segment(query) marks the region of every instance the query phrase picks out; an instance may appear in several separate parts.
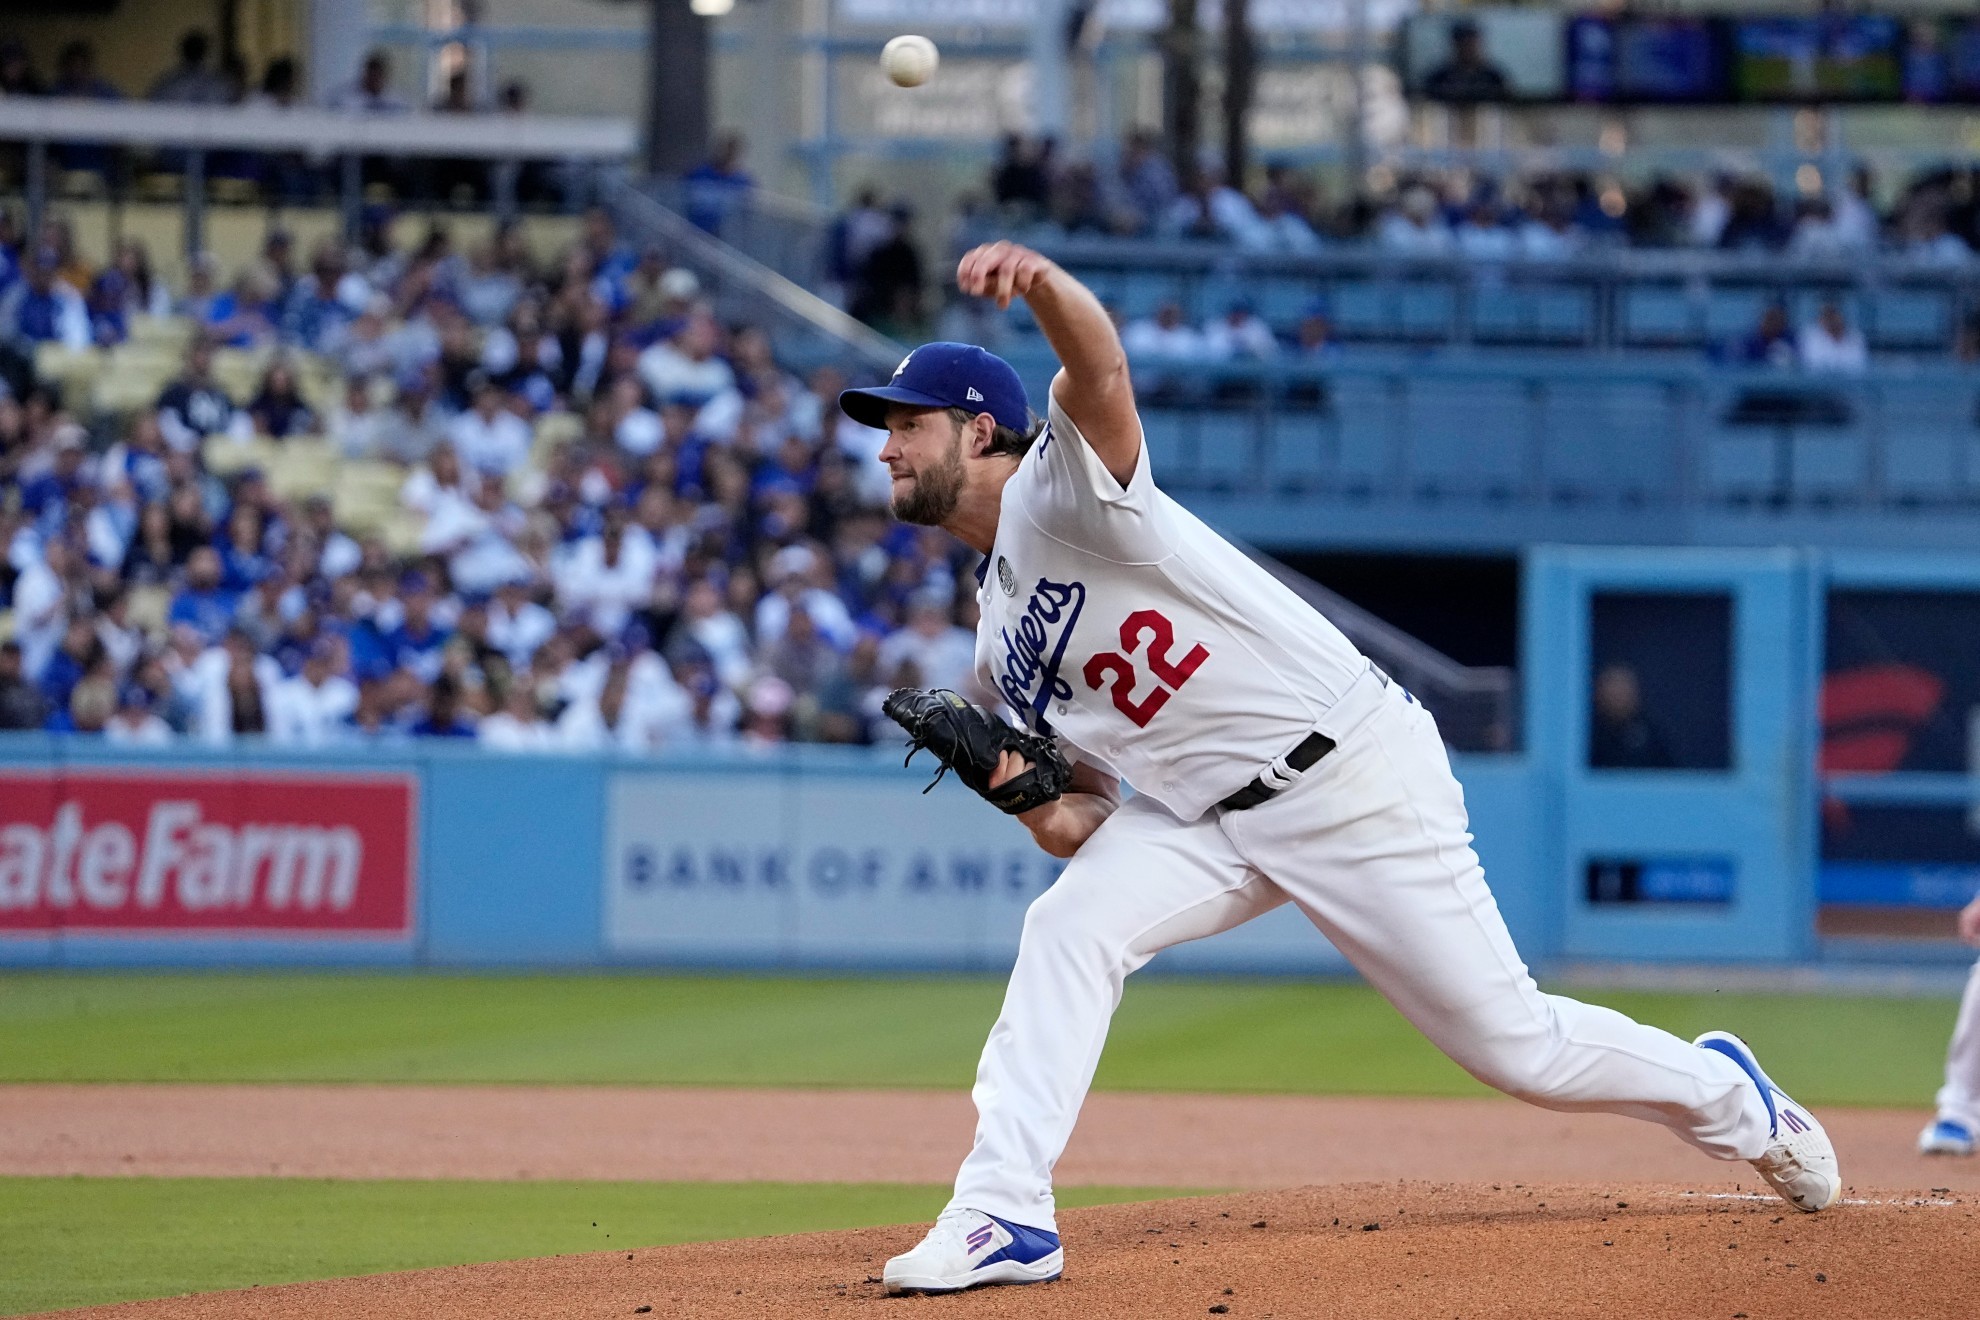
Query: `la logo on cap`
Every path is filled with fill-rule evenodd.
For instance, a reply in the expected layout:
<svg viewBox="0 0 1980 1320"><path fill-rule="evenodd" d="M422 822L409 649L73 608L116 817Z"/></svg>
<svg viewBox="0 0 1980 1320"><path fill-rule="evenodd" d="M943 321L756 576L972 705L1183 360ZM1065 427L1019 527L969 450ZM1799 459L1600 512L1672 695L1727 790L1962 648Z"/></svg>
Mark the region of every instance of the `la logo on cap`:
<svg viewBox="0 0 1980 1320"><path fill-rule="evenodd" d="M912 350L901 360L892 376L896 379L906 371L914 355Z"/></svg>

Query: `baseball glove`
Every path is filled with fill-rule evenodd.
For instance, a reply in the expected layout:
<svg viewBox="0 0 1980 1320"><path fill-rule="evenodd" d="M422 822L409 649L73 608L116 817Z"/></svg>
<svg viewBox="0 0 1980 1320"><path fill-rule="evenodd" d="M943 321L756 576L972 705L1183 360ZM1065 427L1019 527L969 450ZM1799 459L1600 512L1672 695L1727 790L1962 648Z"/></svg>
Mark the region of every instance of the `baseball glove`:
<svg viewBox="0 0 1980 1320"><path fill-rule="evenodd" d="M1052 739L1015 728L949 690L904 688L893 691L883 702L883 712L910 734L908 762L922 749L931 750L942 764L924 792L933 788L950 769L975 793L1008 814L1018 814L1058 799L1070 784L1072 769ZM1003 751L1013 751L1029 762L1031 767L993 788L989 782Z"/></svg>

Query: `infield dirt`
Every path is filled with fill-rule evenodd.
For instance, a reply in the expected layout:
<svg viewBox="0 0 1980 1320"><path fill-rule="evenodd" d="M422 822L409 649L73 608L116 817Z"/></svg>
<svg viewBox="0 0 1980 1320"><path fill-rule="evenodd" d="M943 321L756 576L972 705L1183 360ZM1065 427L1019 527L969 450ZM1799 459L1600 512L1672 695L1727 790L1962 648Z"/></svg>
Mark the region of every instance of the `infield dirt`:
<svg viewBox="0 0 1980 1320"><path fill-rule="evenodd" d="M883 1259L915 1241L919 1226L716 1243L469 1266L129 1304L70 1314L133 1320L458 1320L506 1317L708 1316L758 1320L850 1314L950 1319L1107 1320L1217 1315L1254 1320L1347 1316L1359 1320L1524 1320L1583 1317L1593 1320L1805 1320L1806 1316L1964 1320L1980 1310L1980 1226L1973 1197L1857 1194L1833 1210L1809 1217L1742 1188L1390 1182L1237 1194L1070 1211L1061 1218L1069 1265L1060 1282L947 1297L887 1298L876 1278Z"/></svg>
<svg viewBox="0 0 1980 1320"><path fill-rule="evenodd" d="M947 1183L971 1140L975 1111L963 1092L627 1087L295 1085L29 1085L0 1086L0 1174L37 1176L282 1177ZM1713 1180L1762 1187L1745 1165L1717 1165L1651 1124L1608 1115L1552 1113L1500 1097L1465 1099L1101 1093L1090 1096L1057 1174L1061 1185L1264 1189L1399 1179L1552 1182ZM1848 1178L1861 1185L1980 1194L1980 1161L1922 1159L1912 1149L1924 1110L1822 1108Z"/></svg>
<svg viewBox="0 0 1980 1320"><path fill-rule="evenodd" d="M1066 1212L1067 1278L1055 1284L939 1299L886 1299L874 1279L884 1258L914 1242L921 1225L486 1264L120 1305L77 1314L152 1320L289 1317L407 1320L665 1315L764 1318L867 1312L903 1317L1291 1317L1672 1320L1831 1316L1970 1320L1980 1313L1980 1169L1967 1161L1925 1161L1910 1151L1917 1112L1838 1109L1825 1112L1853 1187L1844 1206L1806 1217L1773 1198L1744 1166L1712 1163L1650 1125L1608 1116L1552 1114L1509 1101L1101 1094L1092 1097L1062 1168L1065 1182L1297 1188ZM969 1139L971 1108L962 1093L545 1087L47 1086L0 1086L0 1173L98 1174L944 1181Z"/></svg>

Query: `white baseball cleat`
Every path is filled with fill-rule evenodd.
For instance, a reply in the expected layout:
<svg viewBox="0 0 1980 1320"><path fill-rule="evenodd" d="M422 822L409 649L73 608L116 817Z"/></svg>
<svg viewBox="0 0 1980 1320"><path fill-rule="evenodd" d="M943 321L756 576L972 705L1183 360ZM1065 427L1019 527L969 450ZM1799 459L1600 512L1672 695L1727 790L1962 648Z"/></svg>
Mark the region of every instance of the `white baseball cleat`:
<svg viewBox="0 0 1980 1320"><path fill-rule="evenodd" d="M1799 1210L1812 1213L1829 1207L1841 1193L1839 1162L1833 1145L1819 1121L1771 1082L1744 1041L1729 1032L1712 1031L1695 1038L1694 1045L1723 1054L1741 1067L1758 1088L1769 1112L1772 1140L1764 1154L1750 1162L1780 1195Z"/></svg>
<svg viewBox="0 0 1980 1320"><path fill-rule="evenodd" d="M1957 1120L1940 1117L1936 1119L1921 1132L1918 1142L1919 1154L1931 1155L1972 1156L1975 1151L1974 1133L1966 1124Z"/></svg>
<svg viewBox="0 0 1980 1320"><path fill-rule="evenodd" d="M920 1244L908 1252L888 1260L882 1278L889 1294L951 1292L985 1285L1038 1283L1059 1278L1063 1268L1063 1253L1057 1233L1023 1226L966 1207L945 1210Z"/></svg>

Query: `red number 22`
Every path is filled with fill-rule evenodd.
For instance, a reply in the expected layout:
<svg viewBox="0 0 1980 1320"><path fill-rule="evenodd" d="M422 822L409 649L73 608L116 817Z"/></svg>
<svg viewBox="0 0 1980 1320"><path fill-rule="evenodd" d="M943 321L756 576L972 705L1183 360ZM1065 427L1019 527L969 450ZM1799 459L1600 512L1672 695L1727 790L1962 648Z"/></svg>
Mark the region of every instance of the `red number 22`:
<svg viewBox="0 0 1980 1320"><path fill-rule="evenodd" d="M1083 676L1089 688L1097 691L1106 686L1106 678L1112 674L1111 695L1115 707L1138 727L1145 727L1169 700L1175 689L1179 689L1209 656L1206 648L1198 642L1177 663L1169 657L1175 642L1173 622L1156 610L1145 609L1132 612L1122 623L1119 633L1124 653L1105 652L1094 655L1084 664ZM1132 656L1142 645L1145 636L1150 639L1147 655L1147 664L1158 683L1146 697L1137 702L1132 695L1138 677Z"/></svg>

